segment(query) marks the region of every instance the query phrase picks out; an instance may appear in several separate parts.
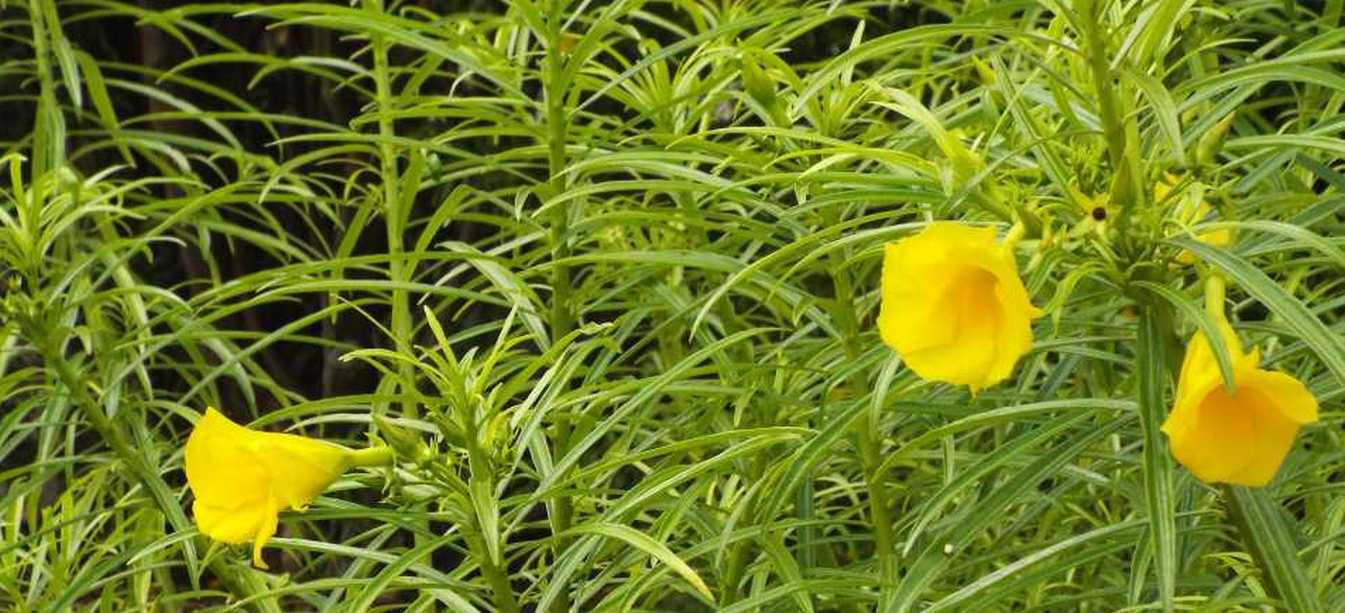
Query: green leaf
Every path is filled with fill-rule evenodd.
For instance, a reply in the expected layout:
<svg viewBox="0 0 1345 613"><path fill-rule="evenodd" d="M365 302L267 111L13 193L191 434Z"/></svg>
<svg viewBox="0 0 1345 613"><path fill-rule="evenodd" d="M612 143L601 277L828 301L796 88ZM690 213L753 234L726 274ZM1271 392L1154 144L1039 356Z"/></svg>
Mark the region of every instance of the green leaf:
<svg viewBox="0 0 1345 613"><path fill-rule="evenodd" d="M1345 340L1328 327L1301 301L1289 294L1260 269L1227 251L1188 237L1176 237L1166 241L1176 246L1186 249L1220 270L1249 294L1260 301L1286 324L1322 361L1341 383L1345 385Z"/></svg>
<svg viewBox="0 0 1345 613"><path fill-rule="evenodd" d="M591 534L620 540L640 550L670 567L707 600L713 602L714 598L708 586L692 568L665 545L643 533L627 526L607 523L591 523L573 527L566 533L573 535Z"/></svg>
<svg viewBox="0 0 1345 613"><path fill-rule="evenodd" d="M1167 140L1174 158L1182 165L1188 164L1187 151L1183 144L1183 140L1177 107L1170 92L1154 77L1131 70L1125 70L1121 72L1137 85L1149 101L1154 113L1155 122Z"/></svg>
<svg viewBox="0 0 1345 613"><path fill-rule="evenodd" d="M1160 428L1167 413L1163 395L1169 380L1166 367L1163 319L1157 316L1154 307L1144 307L1140 317L1137 344L1138 395L1141 431L1143 436L1142 461L1142 477L1144 485L1145 505L1150 535L1146 542L1152 545L1158 578L1159 598L1164 612L1171 613L1175 610L1176 578L1178 567L1175 514L1177 503L1173 489L1174 474L1170 453ZM1226 373L1226 381L1232 381L1231 373ZM1216 333L1209 338L1222 336Z"/></svg>
<svg viewBox="0 0 1345 613"><path fill-rule="evenodd" d="M1285 610L1297 613L1326 613L1323 602L1299 558L1293 521L1265 490L1226 485L1222 489L1230 516L1239 529L1245 546L1263 572L1268 587L1284 604Z"/></svg>
<svg viewBox="0 0 1345 613"><path fill-rule="evenodd" d="M909 564L890 602L886 603L885 612L902 613L912 610L925 595L928 588L946 571L950 561L946 551L950 549L955 553L974 539L987 526L1001 518L1009 506L1037 492L1037 486L1040 481L1054 474L1087 448L1121 427L1127 421L1118 419L1102 425L1095 425L1082 432L1076 431L1091 417L1087 413L1069 418L1052 421L1040 427L1041 435L1059 435L1071 431L1070 442L1048 451L1028 465L1014 472L1010 478L999 484L966 515L944 532L939 539L931 541Z"/></svg>
<svg viewBox="0 0 1345 613"><path fill-rule="evenodd" d="M76 51L74 56L83 70L85 86L89 92L91 101L104 128L110 133L119 153L128 165L134 166L135 162L125 142L120 137L121 129L119 120L117 116L98 62L90 55L82 51Z"/></svg>

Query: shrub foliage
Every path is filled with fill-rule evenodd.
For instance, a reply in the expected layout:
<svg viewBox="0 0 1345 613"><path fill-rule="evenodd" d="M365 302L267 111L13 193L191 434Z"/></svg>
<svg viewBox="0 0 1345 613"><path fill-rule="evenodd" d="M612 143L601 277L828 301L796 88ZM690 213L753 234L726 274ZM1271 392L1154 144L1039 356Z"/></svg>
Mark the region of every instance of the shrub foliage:
<svg viewBox="0 0 1345 613"><path fill-rule="evenodd" d="M16 611L1032 611L1336 611L1345 609L1340 394L1345 378L1345 268L1342 3L1185 0L920 1L692 0L233 3L95 0L0 0L0 265L4 286L0 362L0 605ZM875 332L882 247L935 219L1020 228L1019 267L1036 306L1035 343L1008 382L979 392L919 380ZM1204 278L1227 279L1230 319L1270 367L1302 378L1321 402L1322 422L1306 428L1273 484L1261 490L1207 487L1173 462L1161 431L1187 338L1212 322L1200 306ZM208 405L259 428L396 448L396 467L351 472L304 513L287 513L266 554L270 573L250 567L247 549L211 543L193 527L181 453L192 423ZM1221 245L1195 239L1217 229L1233 237Z"/></svg>

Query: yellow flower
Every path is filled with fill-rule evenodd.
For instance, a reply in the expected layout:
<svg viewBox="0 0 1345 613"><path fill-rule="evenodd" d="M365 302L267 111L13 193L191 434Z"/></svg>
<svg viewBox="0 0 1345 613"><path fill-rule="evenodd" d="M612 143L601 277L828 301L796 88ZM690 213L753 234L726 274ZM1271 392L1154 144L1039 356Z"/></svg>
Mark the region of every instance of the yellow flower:
<svg viewBox="0 0 1345 613"><path fill-rule="evenodd" d="M295 435L250 430L233 422L213 408L208 408L191 433L184 450L187 481L195 496L193 511L200 531L217 541L230 544L253 543L253 564L260 568L267 568L261 557L262 548L276 531L279 512L287 507L302 511L325 489L352 465L369 465L387 462L391 457L386 447L355 451L339 445Z"/></svg>
<svg viewBox="0 0 1345 613"><path fill-rule="evenodd" d="M1317 421L1318 406L1315 398L1302 382L1287 374L1258 368L1260 356L1257 348L1245 354L1237 337L1225 320L1218 324L1233 363L1234 391L1231 395L1226 391L1212 350L1205 336L1198 332L1188 347L1180 375L1173 410L1161 428L1169 437L1173 453L1177 460L1207 484L1218 482L1257 487L1266 485L1273 477L1290 450L1301 426Z"/></svg>
<svg viewBox="0 0 1345 613"><path fill-rule="evenodd" d="M1176 210L1178 221L1185 225L1195 224L1206 218L1212 210L1211 204L1202 199L1192 206L1192 200L1179 194L1176 201L1171 204ZM1210 245L1223 247L1231 243L1232 235L1230 229L1224 228L1196 235L1196 239ZM1154 185L1154 193L1155 201L1160 203L1166 200L1179 180L1171 175L1166 175ZM1197 256L1186 250L1182 250L1176 258L1179 263L1189 265L1195 263Z"/></svg>
<svg viewBox="0 0 1345 613"><path fill-rule="evenodd" d="M969 386L973 393L1009 377L1018 359L1030 349L1032 342L1031 320L1041 314L1030 302L1018 272L1011 247L997 244L993 228L978 228L951 222L934 222L918 234L885 246L878 327L883 341L898 352L908 367L924 379Z"/></svg>

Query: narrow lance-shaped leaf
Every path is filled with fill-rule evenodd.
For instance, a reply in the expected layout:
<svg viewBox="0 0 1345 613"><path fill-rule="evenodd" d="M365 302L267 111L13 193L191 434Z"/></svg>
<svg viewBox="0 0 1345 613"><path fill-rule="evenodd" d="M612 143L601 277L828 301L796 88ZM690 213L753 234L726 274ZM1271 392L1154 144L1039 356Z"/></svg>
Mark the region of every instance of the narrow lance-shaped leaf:
<svg viewBox="0 0 1345 613"><path fill-rule="evenodd" d="M1223 491L1230 517L1241 533L1245 545L1264 574L1264 579L1271 592L1285 604L1284 610L1296 613L1325 613L1326 609L1298 557L1292 521L1282 510L1266 490L1224 485Z"/></svg>
<svg viewBox="0 0 1345 613"><path fill-rule="evenodd" d="M1168 378L1165 365L1162 320L1155 312L1155 307L1144 307L1139 324L1137 349L1138 397L1141 430L1143 437L1142 462L1144 493L1150 536L1146 541L1152 545L1158 579L1159 596L1163 611L1170 613L1175 610L1175 592L1177 563L1177 552L1172 462L1164 437L1160 430L1165 416L1164 392Z"/></svg>
<svg viewBox="0 0 1345 613"><path fill-rule="evenodd" d="M1330 330L1303 302L1292 296L1261 270L1245 260L1227 251L1188 237L1178 237L1167 240L1172 244L1186 249L1223 272L1244 290L1261 302L1277 316L1311 348L1341 383L1345 384L1345 339Z"/></svg>

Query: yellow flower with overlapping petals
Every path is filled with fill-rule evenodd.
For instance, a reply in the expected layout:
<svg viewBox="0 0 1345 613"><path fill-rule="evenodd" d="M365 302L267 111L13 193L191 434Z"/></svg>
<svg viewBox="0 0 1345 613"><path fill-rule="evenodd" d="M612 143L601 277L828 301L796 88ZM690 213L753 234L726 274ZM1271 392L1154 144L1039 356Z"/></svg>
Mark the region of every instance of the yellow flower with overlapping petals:
<svg viewBox="0 0 1345 613"><path fill-rule="evenodd" d="M900 354L905 364L923 379L970 386L972 393L1008 378L1017 362L1032 346L1031 320L1042 313L1032 305L1020 277L1011 245L998 243L994 229L951 222L934 222L917 234L885 246L878 326L882 340Z"/></svg>
<svg viewBox="0 0 1345 613"><path fill-rule="evenodd" d="M1177 220L1184 225L1192 225L1205 219L1213 209L1205 199L1196 200L1181 195L1174 196L1175 201L1171 203L1175 210ZM1221 247L1230 244L1232 240L1232 234L1229 229L1224 228L1197 234L1196 239L1207 244ZM1171 195L1171 191L1178 182L1177 178L1167 174L1163 179L1159 180L1154 187L1155 202L1163 202ZM1195 263L1197 256L1183 249L1176 258L1179 263L1189 265Z"/></svg>
<svg viewBox="0 0 1345 613"><path fill-rule="evenodd" d="M252 562L259 568L267 568L261 557L262 549L276 531L280 511L288 508L302 511L327 487L352 466L386 464L392 457L386 446L357 451L332 443L290 434L253 431L233 422L213 408L208 408L191 433L184 450L187 481L195 496L193 511L199 530L214 540L229 544L253 543Z"/></svg>
<svg viewBox="0 0 1345 613"><path fill-rule="evenodd" d="M1316 399L1301 381L1287 374L1258 368L1260 351L1244 352L1234 331L1222 317L1216 317L1233 365L1233 393L1226 390L1213 352L1205 335L1198 331L1188 347L1181 371L1173 409L1161 429L1169 436L1173 453L1178 461L1205 483L1222 483L1259 487L1270 482L1291 449L1301 426L1318 420L1318 405Z"/></svg>

